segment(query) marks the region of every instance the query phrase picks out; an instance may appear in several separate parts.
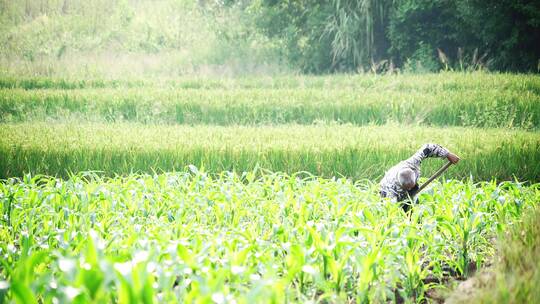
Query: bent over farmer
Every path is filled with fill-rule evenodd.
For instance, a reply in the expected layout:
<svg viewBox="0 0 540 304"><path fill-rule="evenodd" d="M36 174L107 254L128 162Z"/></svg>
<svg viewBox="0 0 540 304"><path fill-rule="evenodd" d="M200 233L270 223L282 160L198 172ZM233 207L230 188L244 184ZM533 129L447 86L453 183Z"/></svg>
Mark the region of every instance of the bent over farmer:
<svg viewBox="0 0 540 304"><path fill-rule="evenodd" d="M437 144L427 143L422 146L414 155L389 169L385 174L380 183L380 194L382 198L387 197L393 202L402 202L415 194L419 187L417 183L421 173L420 168L421 163L425 158L432 157L447 158L452 164L456 164L460 159L457 155L453 154L443 147ZM409 207L407 204L402 207L407 211Z"/></svg>

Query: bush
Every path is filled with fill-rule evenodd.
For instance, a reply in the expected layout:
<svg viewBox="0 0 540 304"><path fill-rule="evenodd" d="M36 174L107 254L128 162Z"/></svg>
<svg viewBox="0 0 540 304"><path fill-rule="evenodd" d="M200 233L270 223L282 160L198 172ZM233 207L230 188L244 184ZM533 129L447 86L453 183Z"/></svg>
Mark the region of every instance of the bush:
<svg viewBox="0 0 540 304"><path fill-rule="evenodd" d="M419 73L434 72L440 70L440 65L435 58L434 49L431 45L421 42L420 41L419 47L410 58L407 59L404 65L403 70L407 72Z"/></svg>

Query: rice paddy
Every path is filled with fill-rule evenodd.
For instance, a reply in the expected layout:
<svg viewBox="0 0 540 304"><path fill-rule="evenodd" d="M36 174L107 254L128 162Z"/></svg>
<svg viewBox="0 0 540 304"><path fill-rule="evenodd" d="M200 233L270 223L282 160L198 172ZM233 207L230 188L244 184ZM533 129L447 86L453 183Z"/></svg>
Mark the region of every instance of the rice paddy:
<svg viewBox="0 0 540 304"><path fill-rule="evenodd" d="M206 168L209 172L234 171L239 172L248 171L257 166L274 171L282 171L290 174L300 171L306 171L322 176L345 176L355 179L379 179L390 166L410 156L426 142L436 142L459 154L463 159L462 165L451 167L448 177L482 180L496 179L503 180L524 180L537 181L540 174L540 138L537 132L513 131L499 129L481 130L458 127L446 128L387 126L356 127L349 125L327 125L231 126L171 126L122 123L107 124L99 123L77 124L33 123L4 124L0 134L0 150L3 156L0 162L0 172L3 177L20 176L28 172L63 176L85 170L98 170L112 176L117 173L183 171L191 164ZM425 160L424 172L432 172L441 165L443 161Z"/></svg>
<svg viewBox="0 0 540 304"><path fill-rule="evenodd" d="M0 79L0 122L46 121L135 122L149 124L227 125L310 124L323 122L349 123L355 125L381 125L393 123L433 126L455 126L498 127L536 130L540 123L540 81L534 76L493 75L478 73L470 75L449 74L416 76L412 75L386 76L343 76L321 77L309 76L222 80L215 79L141 80L109 81L105 80L83 81L72 81L60 79Z"/></svg>

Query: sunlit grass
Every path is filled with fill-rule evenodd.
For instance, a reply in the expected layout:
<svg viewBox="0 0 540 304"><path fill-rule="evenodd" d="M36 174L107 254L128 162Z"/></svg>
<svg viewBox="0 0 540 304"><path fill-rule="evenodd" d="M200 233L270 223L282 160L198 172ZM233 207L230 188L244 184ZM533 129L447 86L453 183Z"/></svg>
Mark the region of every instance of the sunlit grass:
<svg viewBox="0 0 540 304"><path fill-rule="evenodd" d="M66 176L68 172L76 172L84 170L100 170L109 175L120 173L182 170L188 164L203 166L210 172L216 173L225 170L248 171L257 166L275 171L284 171L290 173L305 171L329 177L341 175L360 179L381 177L389 167L413 154L426 142L439 143L462 157L463 161L449 170L450 178L467 178L472 175L476 179L504 179L537 180L540 175L540 139L537 132L514 131L491 129L406 127L402 126L358 127L347 125L317 125L313 126L293 125L251 127L243 126L224 127L212 126L169 126L130 124L65 124L23 123L19 124L2 124L0 131L0 172L3 177L20 176L26 172ZM426 175L442 165L442 160L431 159L425 161L423 167Z"/></svg>
<svg viewBox="0 0 540 304"><path fill-rule="evenodd" d="M537 129L540 124L540 81L538 76L444 73L442 75L356 76L345 75L328 77L286 76L272 78L264 77L220 79L216 78L182 78L170 80L100 80L28 79L10 78L0 79L0 104L0 122L43 121L57 120L64 121L131 122L173 124L251 125L288 123L309 124L322 121L360 125L396 122L407 124L445 126L468 126Z"/></svg>

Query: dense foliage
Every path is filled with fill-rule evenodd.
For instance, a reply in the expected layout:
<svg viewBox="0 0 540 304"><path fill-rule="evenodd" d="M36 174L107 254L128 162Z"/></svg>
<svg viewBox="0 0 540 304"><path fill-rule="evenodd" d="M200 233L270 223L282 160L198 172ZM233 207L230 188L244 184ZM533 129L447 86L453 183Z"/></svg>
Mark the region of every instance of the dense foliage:
<svg viewBox="0 0 540 304"><path fill-rule="evenodd" d="M250 171L240 175L226 172L214 177L193 167L187 172L158 175L133 175L104 180L89 173L81 173L66 180L35 176L6 180L0 183L0 253L0 301L13 300L18 303L49 302L89 302L148 303L181 302L207 303L302 302L310 301L349 302L422 301L435 296L432 291L444 289L445 279L464 276L493 259L494 251L491 239L512 225L538 202L540 191L537 185L454 182L435 184L432 190L421 195L419 204L408 216L398 206L379 199L374 184L370 182L353 183L346 179L323 179L303 174L287 175Z"/></svg>
<svg viewBox="0 0 540 304"><path fill-rule="evenodd" d="M499 70L522 71L538 71L540 48L540 3L536 1L524 1L508 0L504 1L448 0L339 0L323 2L311 0L293 1L259 1L231 1L235 4L243 3L256 22L252 23L266 34L282 41L289 59L296 65L306 72L320 72L342 70L372 69L376 71L391 70L395 67L418 71L436 71L442 68L465 69L489 68Z"/></svg>
<svg viewBox="0 0 540 304"><path fill-rule="evenodd" d="M460 70L539 71L540 37L540 3L533 0L456 0L348 0L316 1L230 0L224 1L166 0L160 1L138 0L91 1L69 0L38 0L16 1L0 0L0 68L16 73L38 73L43 75L81 73L88 75L123 75L127 73L172 75L196 73L278 73L284 70L298 70L311 73L368 70L376 72Z"/></svg>

